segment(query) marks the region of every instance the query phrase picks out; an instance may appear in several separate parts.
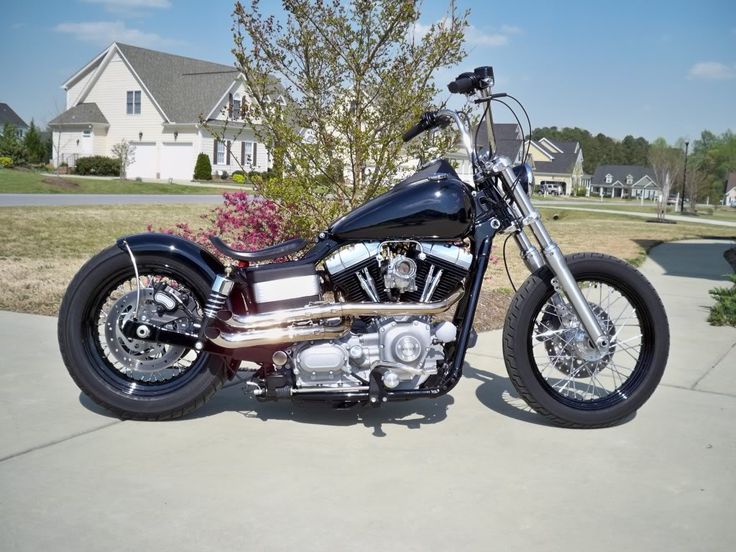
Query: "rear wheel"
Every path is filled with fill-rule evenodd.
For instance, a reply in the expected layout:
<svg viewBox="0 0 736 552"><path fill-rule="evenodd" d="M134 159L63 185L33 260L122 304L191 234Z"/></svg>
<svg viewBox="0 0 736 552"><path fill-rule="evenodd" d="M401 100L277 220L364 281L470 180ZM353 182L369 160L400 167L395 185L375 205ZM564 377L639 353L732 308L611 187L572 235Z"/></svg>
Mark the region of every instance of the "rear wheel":
<svg viewBox="0 0 736 552"><path fill-rule="evenodd" d="M200 406L220 388L226 376L224 359L183 347L130 338L122 332L123 322L137 311L139 318L176 331L192 331L201 318L201 310L211 286L198 273L179 261L148 255L137 256L139 290L130 257L114 245L93 258L85 264L69 285L60 310L58 333L62 357L70 374L82 391L96 402L122 418L156 420L180 417ZM164 306L153 300L156 292L164 292L168 305Z"/></svg>
<svg viewBox="0 0 736 552"><path fill-rule="evenodd" d="M524 400L534 409L557 424L568 427L592 428L613 425L637 410L651 395L662 377L669 350L669 328L664 308L655 290L642 274L622 260L600 254L582 253L566 257L568 266L605 333L609 336L610 346L603 352L592 346L571 306L554 288L550 270L543 268L530 276L514 297L504 327L503 342L505 362L512 382Z"/></svg>

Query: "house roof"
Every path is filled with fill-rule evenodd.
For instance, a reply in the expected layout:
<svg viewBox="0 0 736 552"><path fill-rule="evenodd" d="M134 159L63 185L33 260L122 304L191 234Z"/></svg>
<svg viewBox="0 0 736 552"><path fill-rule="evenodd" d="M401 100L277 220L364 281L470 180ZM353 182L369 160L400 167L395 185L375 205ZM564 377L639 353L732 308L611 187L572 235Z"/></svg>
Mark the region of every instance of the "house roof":
<svg viewBox="0 0 736 552"><path fill-rule="evenodd" d="M571 174L574 168L578 158L580 147L579 143L575 141L564 141L552 140L548 138L545 138L535 141L536 146L546 152L551 159L547 160L535 160L534 167L536 173L559 174ZM546 145L550 143L553 147Z"/></svg>
<svg viewBox="0 0 736 552"><path fill-rule="evenodd" d="M198 122L200 116L206 117L239 75L236 67L151 50L125 44L117 43L119 50L137 74L171 122L183 123Z"/></svg>
<svg viewBox="0 0 736 552"><path fill-rule="evenodd" d="M28 128L28 126L7 103L0 103L0 126L7 124L11 124L17 128Z"/></svg>
<svg viewBox="0 0 736 552"><path fill-rule="evenodd" d="M49 122L49 126L73 125L88 124L109 124L106 118L95 103L81 103L67 110Z"/></svg>
<svg viewBox="0 0 736 552"><path fill-rule="evenodd" d="M627 176L632 175L634 184L646 176L656 182L654 172L651 167L632 165L599 165L596 169L591 181L591 185L606 185L605 178L608 174L612 174L612 182L620 181L623 184L625 184Z"/></svg>
<svg viewBox="0 0 736 552"><path fill-rule="evenodd" d="M726 183L726 187L725 192L726 193L730 192L732 189L736 189L736 172L731 172L733 173L729 173Z"/></svg>
<svg viewBox="0 0 736 552"><path fill-rule="evenodd" d="M496 150L498 154L508 157L513 161L516 159L522 144L522 131L518 124L514 123L494 123L493 126L496 143ZM486 123L483 123L478 130L478 137L476 145L482 147L487 147L488 140Z"/></svg>

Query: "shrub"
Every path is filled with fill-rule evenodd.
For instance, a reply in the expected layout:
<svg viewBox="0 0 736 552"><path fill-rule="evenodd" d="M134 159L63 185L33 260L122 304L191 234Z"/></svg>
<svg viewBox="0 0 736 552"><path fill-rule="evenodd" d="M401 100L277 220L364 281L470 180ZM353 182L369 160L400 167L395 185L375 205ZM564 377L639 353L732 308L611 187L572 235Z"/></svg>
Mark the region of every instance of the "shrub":
<svg viewBox="0 0 736 552"><path fill-rule="evenodd" d="M245 181L245 177L243 174L239 174L233 173L232 178L233 182L234 182L238 184L243 184Z"/></svg>
<svg viewBox="0 0 736 552"><path fill-rule="evenodd" d="M585 197L586 195L586 189L581 187L580 187L575 190L575 196L578 197Z"/></svg>
<svg viewBox="0 0 736 552"><path fill-rule="evenodd" d="M222 180L226 180L228 177L228 172L224 170L220 172L220 177Z"/></svg>
<svg viewBox="0 0 736 552"><path fill-rule="evenodd" d="M211 165L210 160L207 154L200 153L197 158L194 171L194 180L212 180L212 169Z"/></svg>
<svg viewBox="0 0 736 552"><path fill-rule="evenodd" d="M13 165L13 160L11 157L3 156L1 157L0 158L0 168L5 168L12 167Z"/></svg>
<svg viewBox="0 0 736 552"><path fill-rule="evenodd" d="M83 157L78 159L75 166L75 173L81 175L112 176L120 176L120 164L118 159L102 156L91 156L89 157Z"/></svg>
<svg viewBox="0 0 736 552"><path fill-rule="evenodd" d="M729 276L734 285L729 288L718 287L710 290L710 294L716 302L711 308L708 321L713 325L720 326L730 325L736 327L736 274Z"/></svg>
<svg viewBox="0 0 736 552"><path fill-rule="evenodd" d="M218 235L231 246L237 249L248 250L260 249L287 239L293 236L287 228L286 220L277 204L272 201L248 195L244 192L239 191L232 193L223 193L224 205L216 208L212 212L202 215L204 226L193 230L188 224L180 223L171 228L158 228L160 232L179 236L197 243L221 258L223 257L210 243L209 236ZM152 231L153 227L149 225L147 230Z"/></svg>
<svg viewBox="0 0 736 552"><path fill-rule="evenodd" d="M244 171L240 170L236 170L235 172L234 170L231 176L233 177L237 175L244 176L246 176L245 175Z"/></svg>

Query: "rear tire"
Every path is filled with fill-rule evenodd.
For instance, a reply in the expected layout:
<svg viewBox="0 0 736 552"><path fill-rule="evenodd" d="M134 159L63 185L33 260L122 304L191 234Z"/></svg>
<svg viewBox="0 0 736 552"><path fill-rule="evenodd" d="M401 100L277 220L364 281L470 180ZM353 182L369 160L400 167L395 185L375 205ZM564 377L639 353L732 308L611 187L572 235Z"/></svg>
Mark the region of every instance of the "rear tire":
<svg viewBox="0 0 736 552"><path fill-rule="evenodd" d="M226 377L225 360L221 357L185 350L175 362L180 362L188 355L196 357L176 375L164 380L135 380L112 361L99 336L99 322L105 299L118 284L134 278L134 271L129 255L113 245L91 259L81 268L68 287L61 306L58 324L58 336L61 355L70 375L84 394L120 418L143 420L160 420L178 418L202 406L222 385ZM140 254L136 258L140 274L161 275L179 282L192 292L193 298L201 307L206 300L211 284L185 264L174 259L162 259L152 255Z"/></svg>
<svg viewBox="0 0 736 552"><path fill-rule="evenodd" d="M555 291L552 285L553 274L545 267L532 274L517 292L508 311L503 332L503 350L507 370L514 387L531 408L558 425L573 428L596 428L614 425L635 412L653 393L663 374L669 351L669 327L663 304L649 281L631 265L613 257L592 253L580 253L565 257L574 279L579 282L594 282L614 290L633 307L614 320L612 299L600 301L599 320L603 320L614 338L631 319L635 321L640 332L637 349L618 336L618 348L614 346L609 357L593 361L571 354L584 349L576 349L570 331L558 319L558 326L543 324L557 316L554 307L549 306ZM631 373L621 372L614 359L617 354L631 364ZM586 376L594 382L585 387ZM592 306L599 302L589 297ZM545 342L556 338L555 344ZM558 334L550 338L544 334Z"/></svg>

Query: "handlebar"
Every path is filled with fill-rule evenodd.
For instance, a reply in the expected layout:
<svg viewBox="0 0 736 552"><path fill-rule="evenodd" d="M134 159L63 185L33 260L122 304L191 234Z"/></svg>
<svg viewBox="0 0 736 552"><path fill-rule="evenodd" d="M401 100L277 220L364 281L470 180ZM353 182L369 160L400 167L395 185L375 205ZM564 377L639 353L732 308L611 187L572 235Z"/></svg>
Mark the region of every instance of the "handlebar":
<svg viewBox="0 0 736 552"><path fill-rule="evenodd" d="M420 121L403 134L403 141L408 142L420 134L435 127L437 124L436 112L426 112L421 116Z"/></svg>

